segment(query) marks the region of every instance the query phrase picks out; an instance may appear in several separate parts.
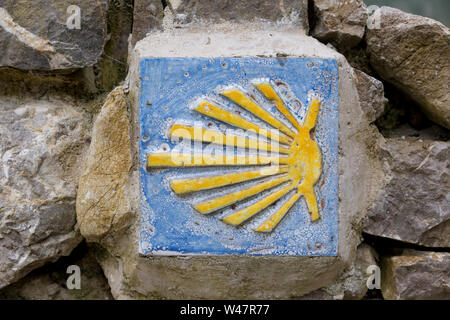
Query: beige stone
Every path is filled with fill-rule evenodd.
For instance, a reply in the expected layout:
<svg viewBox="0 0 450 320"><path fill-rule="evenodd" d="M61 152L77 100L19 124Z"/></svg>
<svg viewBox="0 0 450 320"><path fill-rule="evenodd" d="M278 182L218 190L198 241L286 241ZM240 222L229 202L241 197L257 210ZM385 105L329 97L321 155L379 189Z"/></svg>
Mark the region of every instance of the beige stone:
<svg viewBox="0 0 450 320"><path fill-rule="evenodd" d="M368 25L367 38L367 51L370 57L371 65L384 80L392 83L416 101L430 119L445 127L450 129L450 29L438 22L431 19L406 13L399 10L387 7L383 7L374 12L374 23Z"/></svg>
<svg viewBox="0 0 450 320"><path fill-rule="evenodd" d="M385 299L394 300L446 300L450 299L450 253L428 252L422 252L410 250L406 250L402 255L384 258L382 262L382 294Z"/></svg>
<svg viewBox="0 0 450 320"><path fill-rule="evenodd" d="M131 168L130 133L127 105L123 89L119 87L110 93L95 122L92 134L92 140L80 179L76 203L77 217L82 235L89 241L99 240L108 233L124 227L129 216L130 210L126 192L129 172Z"/></svg>
<svg viewBox="0 0 450 320"><path fill-rule="evenodd" d="M364 35L368 16L367 8L362 0L314 0L314 27L311 31L311 35L324 42L331 43L340 49L347 49L356 46L362 39Z"/></svg>

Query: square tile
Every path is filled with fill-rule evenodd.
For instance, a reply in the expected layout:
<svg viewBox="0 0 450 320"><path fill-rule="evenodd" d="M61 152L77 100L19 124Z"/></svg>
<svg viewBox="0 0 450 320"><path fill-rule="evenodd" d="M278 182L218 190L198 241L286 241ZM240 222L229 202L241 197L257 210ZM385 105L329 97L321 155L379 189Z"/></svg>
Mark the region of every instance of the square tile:
<svg viewBox="0 0 450 320"><path fill-rule="evenodd" d="M141 215L140 254L145 255L282 255L305 256L337 256L338 242L338 68L335 60L312 58L149 58L141 60L140 131L140 181ZM181 158L181 154L197 156ZM189 134L195 141L186 140Z"/></svg>

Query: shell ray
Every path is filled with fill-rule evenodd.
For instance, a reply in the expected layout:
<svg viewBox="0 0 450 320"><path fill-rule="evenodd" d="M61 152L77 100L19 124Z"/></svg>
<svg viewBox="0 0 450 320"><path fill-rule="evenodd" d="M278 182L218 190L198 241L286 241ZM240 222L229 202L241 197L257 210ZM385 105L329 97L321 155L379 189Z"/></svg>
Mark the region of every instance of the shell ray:
<svg viewBox="0 0 450 320"><path fill-rule="evenodd" d="M286 107L283 101L275 91L272 86L268 83L255 83L255 87L269 100L274 102L276 107L291 123L297 130L301 127L297 120L292 114Z"/></svg>
<svg viewBox="0 0 450 320"><path fill-rule="evenodd" d="M288 172L286 167L278 167L273 170L269 169L265 171L260 169L256 170L217 175L206 177L201 177L189 179L180 179L171 181L170 186L177 194L182 194L217 188L225 186L233 185L238 183L245 182L275 175L277 175Z"/></svg>
<svg viewBox="0 0 450 320"><path fill-rule="evenodd" d="M285 144L290 144L293 140L283 134L278 134L271 131L265 129L251 122L246 120L240 116L228 111L221 108L213 104L206 101L202 101L194 110L207 116L218 120L226 123L233 126L246 130L252 130L260 135L261 135L272 140L278 141Z"/></svg>
<svg viewBox="0 0 450 320"><path fill-rule="evenodd" d="M237 226L248 220L256 214L263 210L276 201L285 195L295 187L291 184L290 184L282 189L274 192L256 203L238 211L224 218L223 220L225 223Z"/></svg>
<svg viewBox="0 0 450 320"><path fill-rule="evenodd" d="M172 153L153 153L148 156L147 163L147 168L191 167L225 166L245 166L258 165L281 164L286 164L288 158L284 157L252 155L229 155L215 156L199 154L194 154L184 153L180 154Z"/></svg>
<svg viewBox="0 0 450 320"><path fill-rule="evenodd" d="M270 232L275 228L285 215L290 209L297 201L300 197L300 193L296 192L272 215L262 224L257 228L256 227L255 231L260 232Z"/></svg>
<svg viewBox="0 0 450 320"><path fill-rule="evenodd" d="M195 209L203 214L210 213L228 206L237 202L255 195L264 191L280 185L285 182L291 179L286 175L272 180L262 182L248 188L222 196L205 201L199 204L195 205Z"/></svg>
<svg viewBox="0 0 450 320"><path fill-rule="evenodd" d="M178 137L180 138L198 140L207 143L217 143L226 146L242 147L248 149L253 149L268 151L272 151L272 147L270 143L246 137L242 137L235 135L226 135L218 131L201 128L197 128L193 126L179 124L175 124L170 128L169 135L172 137ZM283 154L287 154L289 150L283 147L279 147L276 151Z"/></svg>
<svg viewBox="0 0 450 320"><path fill-rule="evenodd" d="M242 107L256 116L282 132L292 138L295 137L295 133L280 121L258 105L246 95L240 91L236 89L231 89L221 93L221 94Z"/></svg>

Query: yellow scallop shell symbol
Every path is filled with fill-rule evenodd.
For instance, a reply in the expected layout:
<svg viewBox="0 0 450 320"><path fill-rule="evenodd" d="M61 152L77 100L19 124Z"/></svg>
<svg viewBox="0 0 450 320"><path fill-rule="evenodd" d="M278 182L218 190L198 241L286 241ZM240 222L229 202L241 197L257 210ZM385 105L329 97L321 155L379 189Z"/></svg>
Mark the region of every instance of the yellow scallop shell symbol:
<svg viewBox="0 0 450 320"><path fill-rule="evenodd" d="M252 157L235 154L232 156L224 155L220 157L194 154L184 155L185 161L180 161L170 153L153 153L148 155L147 168L164 167L246 166L260 165L263 169L255 169L217 175L211 175L187 179L175 179L170 182L171 189L178 195L231 186L240 183L244 184L240 190L217 196L194 205L195 210L203 214L212 213L240 202L246 202L252 197L266 191L269 191L265 197L241 209L236 210L221 220L226 223L235 226L241 225L277 201L282 199L283 203L270 217L253 231L260 232L271 232L299 199L304 195L310 215L311 221L317 221L320 217L314 186L320 178L322 170L322 154L314 134L321 104L319 99L313 98L309 105L303 122L299 123L275 90L270 82L253 83L258 90L291 124L291 128L271 113L257 104L253 99L237 88L222 90L221 95L274 128L276 132L265 129L253 122L247 120L239 114L226 110L216 103L202 101L195 107L195 111L236 128L253 131L266 138L265 142L260 139L226 135L218 131L181 124L174 124L169 131L170 137L188 138L206 143L215 143L219 141L227 146L258 150L257 156ZM277 150L271 150L272 146L268 141L274 141L280 144ZM270 156L260 154L260 150L272 151ZM244 182L259 182L246 188Z"/></svg>

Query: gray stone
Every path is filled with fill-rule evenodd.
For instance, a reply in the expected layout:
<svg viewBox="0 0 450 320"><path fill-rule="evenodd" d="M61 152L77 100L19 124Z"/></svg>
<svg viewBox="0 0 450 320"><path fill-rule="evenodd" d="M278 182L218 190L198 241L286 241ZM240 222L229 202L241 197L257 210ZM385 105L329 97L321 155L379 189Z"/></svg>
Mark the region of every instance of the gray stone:
<svg viewBox="0 0 450 320"><path fill-rule="evenodd" d="M105 45L103 55L96 65L92 66L96 81L96 87L103 92L109 92L115 88L126 76L127 72L127 64L129 40L133 24L133 0L110 0L107 14L108 18L108 40Z"/></svg>
<svg viewBox="0 0 450 320"><path fill-rule="evenodd" d="M365 73L370 76L374 77L375 75L370 65L369 57L367 55L365 48L362 48L362 44L352 48L343 49L339 49L342 54L344 55L351 66Z"/></svg>
<svg viewBox="0 0 450 320"><path fill-rule="evenodd" d="M344 49L356 46L361 41L364 36L368 15L367 7L362 0L314 0L314 16L315 24L313 30L311 30L312 35L321 41L327 43L331 43L340 49Z"/></svg>
<svg viewBox="0 0 450 320"><path fill-rule="evenodd" d="M378 256L372 247L364 243L362 243L357 250L357 257L350 267L342 274L336 282L329 286L312 292L300 299L305 300L362 300L368 291L367 280L369 276L367 273L367 268L373 265L377 266L377 260Z"/></svg>
<svg viewBox="0 0 450 320"><path fill-rule="evenodd" d="M11 67L26 70L55 70L81 68L95 64L102 55L107 36L107 30L106 17L108 5L108 0L91 0L87 1L81 0L41 0L37 1L23 0L0 0L0 53L0 67ZM67 12L69 5L78 5L81 10L81 29L69 29L66 23L71 14Z"/></svg>
<svg viewBox="0 0 450 320"><path fill-rule="evenodd" d="M154 29L162 29L163 18L164 16L164 10L163 5L161 0L134 0L134 14L133 23L132 40L132 44L135 45L137 41L139 41L144 38L145 38L146 34Z"/></svg>
<svg viewBox="0 0 450 320"><path fill-rule="evenodd" d="M175 25L181 25L188 24L192 22L205 21L212 23L217 23L226 21L241 22L257 21L259 20L282 23L297 24L303 27L307 30L307 1L303 0L285 0L281 1L259 0L254 0L250 1L244 0L212 0L208 1L196 0L169 0L172 10L173 8Z"/></svg>
<svg viewBox="0 0 450 320"><path fill-rule="evenodd" d="M72 256L67 260L45 266L32 272L24 278L13 284L0 290L0 299L17 300L112 300L109 286L101 268L95 259L91 251L89 251L79 259L71 260ZM67 279L71 274L66 273L69 265L75 265L80 267L80 289L67 289Z"/></svg>
<svg viewBox="0 0 450 320"><path fill-rule="evenodd" d="M213 28L214 24L228 23L232 24L245 23L259 24L261 26L265 23L272 23L273 26L279 26L292 25L307 33L309 28L307 15L308 7L307 0L287 0L282 1L260 0L244 1L246 0L212 0L208 1L194 0L168 0L165 8L160 0L136 0L134 6L134 15L132 45L134 45L152 31L163 30L172 30L176 28L197 27L201 25L207 25Z"/></svg>
<svg viewBox="0 0 450 320"><path fill-rule="evenodd" d="M130 128L121 124L126 110L122 110L121 117L106 116L108 112L116 111L118 106L103 108L104 115L98 119L117 119L108 123L109 127L122 128L124 134L131 134L130 147L125 142L120 148L125 155L131 150L132 163L137 163L138 122L137 118L139 87L139 60L145 57L211 57L270 56L275 57L279 54L296 57L310 56L337 60L339 67L339 104L342 111L339 116L340 136L339 184L346 187L340 188L339 221L339 248L337 257L219 256L200 256L172 257L162 256L140 257L138 245L140 229L139 172L137 165L132 165L127 175L122 169L120 183L115 188L121 192L114 196L127 209L116 211L118 201L101 201L101 186L90 188L93 204L96 199L103 203L97 215L85 215L82 224L89 227L90 241L97 241L103 249L97 257L111 286L113 296L120 299L139 298L180 298L217 299L231 298L242 299L295 298L331 284L354 262L366 211L381 186L381 165L377 159L376 149L380 136L366 118L358 100L354 71L340 54L328 48L313 38L304 36L303 30L292 28L282 30L256 27L253 23L237 25L226 23L214 25L213 30L199 26L174 29L169 32L154 31L137 44L130 58L131 66L126 89L117 91L115 100L121 101L117 95L123 94L130 103L131 111L129 116ZM116 146L112 139L105 139L111 130L106 126L96 122L92 144ZM98 156L91 152L90 167L102 166L106 168L118 166L113 158ZM94 182L86 169L81 176ZM128 213L115 216L117 212Z"/></svg>
<svg viewBox="0 0 450 320"><path fill-rule="evenodd" d="M370 122L374 122L376 120L384 113L385 107L387 100L384 96L384 86L382 82L370 76L359 70L355 69L357 89L361 106L367 117Z"/></svg>
<svg viewBox="0 0 450 320"><path fill-rule="evenodd" d="M450 142L424 140L404 137L388 139L382 148L382 155L386 180L384 189L379 195L378 199L369 213L364 232L378 236L385 237L430 247L450 247L449 233L450 229L450 185L449 174Z"/></svg>
<svg viewBox="0 0 450 320"><path fill-rule="evenodd" d="M450 29L438 22L431 19L405 13L399 10L387 7L383 7L374 12L374 23L369 24L366 37L367 45L367 51L370 56L370 61L372 66L384 80L392 83L418 103L429 118L444 127L450 128Z"/></svg>
<svg viewBox="0 0 450 320"><path fill-rule="evenodd" d="M32 270L61 256L67 255L82 240L76 225L75 206L77 176L81 167L81 160L88 143L90 124L90 118L87 113L73 103L53 98L49 100L31 100L24 97L1 97L0 102L0 287L4 287L22 277Z"/></svg>
<svg viewBox="0 0 450 320"><path fill-rule="evenodd" d="M428 252L422 252L410 250L406 250L402 255L384 258L382 261L382 292L384 299L395 300L450 300L450 253Z"/></svg>

